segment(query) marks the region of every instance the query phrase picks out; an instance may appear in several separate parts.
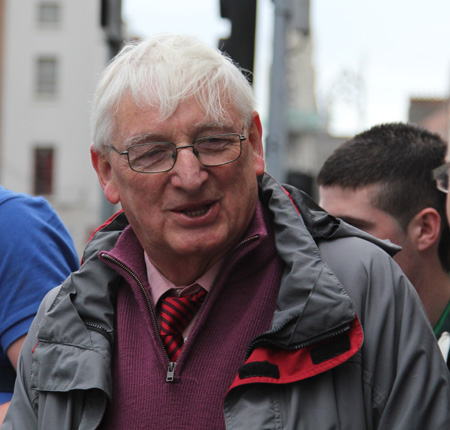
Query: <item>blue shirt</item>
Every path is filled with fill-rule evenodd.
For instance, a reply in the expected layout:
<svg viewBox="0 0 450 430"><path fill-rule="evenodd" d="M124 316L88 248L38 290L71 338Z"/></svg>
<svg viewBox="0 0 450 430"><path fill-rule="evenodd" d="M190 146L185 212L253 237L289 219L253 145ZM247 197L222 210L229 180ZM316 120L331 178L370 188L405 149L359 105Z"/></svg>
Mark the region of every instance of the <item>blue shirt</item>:
<svg viewBox="0 0 450 430"><path fill-rule="evenodd" d="M15 371L6 354L6 349L15 341L27 333L43 297L50 289L60 284L73 271L78 269L79 265L76 251L69 233L55 212L44 198L15 193L0 186L0 404L9 401L12 396L12 387L15 377Z"/></svg>

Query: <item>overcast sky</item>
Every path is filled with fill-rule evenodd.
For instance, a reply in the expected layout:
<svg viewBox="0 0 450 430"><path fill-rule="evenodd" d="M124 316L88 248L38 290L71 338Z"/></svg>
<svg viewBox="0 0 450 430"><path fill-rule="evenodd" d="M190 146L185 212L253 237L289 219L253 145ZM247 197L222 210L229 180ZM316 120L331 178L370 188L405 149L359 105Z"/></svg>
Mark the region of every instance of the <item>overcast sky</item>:
<svg viewBox="0 0 450 430"><path fill-rule="evenodd" d="M311 0L311 20L313 43L313 63L316 73L316 96L320 106L328 105L333 113L332 130L337 134L349 135L378 123L406 120L410 96L433 97L447 97L450 83L450 0L330 0ZM219 38L228 36L230 23L220 17L218 0L123 0L123 15L130 28L137 34L144 36L162 32L172 32L192 34L216 47ZM255 91L260 104L259 109L263 114L267 111L268 95L268 76L272 43L273 11L274 5L272 0L258 0L258 18L257 49L255 72ZM346 94L348 101L338 101Z"/></svg>

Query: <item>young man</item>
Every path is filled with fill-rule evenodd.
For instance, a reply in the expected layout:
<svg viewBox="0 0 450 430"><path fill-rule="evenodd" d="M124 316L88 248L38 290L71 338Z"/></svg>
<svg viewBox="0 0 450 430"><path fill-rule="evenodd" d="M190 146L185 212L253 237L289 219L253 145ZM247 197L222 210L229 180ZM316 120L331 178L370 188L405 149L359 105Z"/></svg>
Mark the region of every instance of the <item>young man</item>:
<svg viewBox="0 0 450 430"><path fill-rule="evenodd" d="M450 235L445 214L445 195L437 190L432 171L445 161L446 143L437 135L412 124L392 123L376 126L358 135L342 145L327 159L318 175L320 205L329 213L381 239L387 239L403 248L394 258L417 290L424 305L437 338L440 339L443 333L450 331L450 254Z"/></svg>
<svg viewBox="0 0 450 430"><path fill-rule="evenodd" d="M162 35L125 48L106 69L98 87L93 111L94 143L90 155L108 201L122 204L123 211L99 230L87 248L83 267L45 299L21 354L16 390L3 429L218 429L267 428L300 429L353 428L438 429L450 426L450 379L422 307L408 280L388 255L393 248L330 217L294 187L282 187L264 172L262 129L251 88L241 71L218 51L188 36Z"/></svg>

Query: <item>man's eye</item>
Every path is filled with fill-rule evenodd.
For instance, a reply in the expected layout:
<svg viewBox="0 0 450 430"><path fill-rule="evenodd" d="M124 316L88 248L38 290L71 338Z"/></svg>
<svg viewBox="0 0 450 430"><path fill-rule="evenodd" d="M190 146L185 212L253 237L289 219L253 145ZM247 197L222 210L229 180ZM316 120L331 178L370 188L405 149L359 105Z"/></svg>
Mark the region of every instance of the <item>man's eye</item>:
<svg viewBox="0 0 450 430"><path fill-rule="evenodd" d="M133 152L130 151L130 155L133 162L138 163L157 163L166 159L167 157L172 155L172 148L165 145L154 145L146 147L140 147L134 148Z"/></svg>
<svg viewBox="0 0 450 430"><path fill-rule="evenodd" d="M165 154L167 151L167 149L161 148L154 148L150 149L141 154L140 157L146 158L145 157L149 158L153 157L157 157L162 154Z"/></svg>
<svg viewBox="0 0 450 430"><path fill-rule="evenodd" d="M227 147L234 144L236 140L236 138L224 136L211 136L205 138L199 139L196 143L197 148L202 149L219 150Z"/></svg>

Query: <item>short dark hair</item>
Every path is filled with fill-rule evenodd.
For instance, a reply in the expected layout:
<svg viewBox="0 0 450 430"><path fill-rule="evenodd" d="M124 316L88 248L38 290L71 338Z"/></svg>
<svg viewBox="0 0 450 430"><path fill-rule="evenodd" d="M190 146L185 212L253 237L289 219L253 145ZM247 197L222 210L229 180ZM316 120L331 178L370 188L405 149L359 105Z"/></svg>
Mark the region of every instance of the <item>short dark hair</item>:
<svg viewBox="0 0 450 430"><path fill-rule="evenodd" d="M424 208L433 206L441 215L441 235L439 245L439 257L443 268L450 271L450 232L446 215L446 195L438 190L432 175L432 170L444 163L447 145L440 136L416 125L401 123L389 123L375 126L368 130L357 135L337 148L326 161L318 174L317 181L320 186L339 186L344 188L357 189L370 185L379 184L381 189L372 202L374 206L396 218L404 231L413 217Z"/></svg>

